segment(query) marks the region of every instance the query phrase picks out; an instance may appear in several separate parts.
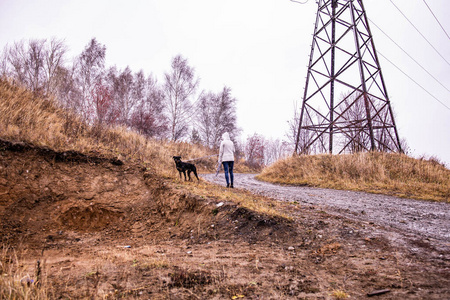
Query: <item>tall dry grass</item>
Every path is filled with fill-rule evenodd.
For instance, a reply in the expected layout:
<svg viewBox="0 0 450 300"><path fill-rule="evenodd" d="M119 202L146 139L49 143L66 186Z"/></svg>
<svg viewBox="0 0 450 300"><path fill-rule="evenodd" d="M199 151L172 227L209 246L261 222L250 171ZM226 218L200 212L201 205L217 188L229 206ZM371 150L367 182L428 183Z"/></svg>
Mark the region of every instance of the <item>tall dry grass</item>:
<svg viewBox="0 0 450 300"><path fill-rule="evenodd" d="M44 300L53 298L52 295L52 290L47 281L47 277L44 273L41 265L30 266L23 257L24 254L18 254L14 249L3 246L0 250L0 299L31 299ZM39 268L39 273L37 273L37 268Z"/></svg>
<svg viewBox="0 0 450 300"><path fill-rule="evenodd" d="M417 159L409 157L403 154L374 152L369 153L362 153L339 155L327 155L296 156L282 160L263 170L259 178L271 182L298 185L304 185L328 188L362 191L385 194L418 199L450 202L450 170L436 160Z"/></svg>
<svg viewBox="0 0 450 300"><path fill-rule="evenodd" d="M181 155L184 159L188 159L208 156L214 154L207 148L182 142L174 142L150 139L138 133L121 126L110 127L92 126L88 125L75 114L59 107L54 99L37 96L30 91L13 85L6 80L0 78L0 137L10 141L29 143L41 147L46 147L59 152L72 150L91 155L110 157L118 157L123 160L137 160L164 176L172 176L174 167L172 156ZM217 158L212 157L200 160L198 166L202 170L213 170Z"/></svg>

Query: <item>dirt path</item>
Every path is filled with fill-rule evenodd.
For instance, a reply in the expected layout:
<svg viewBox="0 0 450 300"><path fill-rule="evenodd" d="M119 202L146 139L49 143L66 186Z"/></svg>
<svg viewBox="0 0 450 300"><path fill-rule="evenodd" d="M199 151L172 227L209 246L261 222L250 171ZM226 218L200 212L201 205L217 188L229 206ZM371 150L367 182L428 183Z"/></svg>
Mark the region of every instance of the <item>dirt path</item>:
<svg viewBox="0 0 450 300"><path fill-rule="evenodd" d="M347 191L316 188L277 185L256 180L254 174L235 174L235 187L245 189L257 194L268 196L283 201L297 202L305 206L312 206L319 210L332 214L369 222L386 227L397 229L401 235L413 235L434 240L433 244L438 248L450 248L450 205L446 203L440 203L398 198L384 195ZM224 175L204 174L203 179L219 184L225 185Z"/></svg>

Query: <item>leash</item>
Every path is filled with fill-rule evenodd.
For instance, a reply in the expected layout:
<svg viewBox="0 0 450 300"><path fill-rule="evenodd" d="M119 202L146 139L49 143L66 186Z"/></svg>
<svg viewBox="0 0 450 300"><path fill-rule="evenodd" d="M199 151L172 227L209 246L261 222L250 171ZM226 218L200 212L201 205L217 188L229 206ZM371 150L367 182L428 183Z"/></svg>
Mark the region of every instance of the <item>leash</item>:
<svg viewBox="0 0 450 300"><path fill-rule="evenodd" d="M215 175L217 178L218 173L219 174L221 167L221 165L218 161L216 168L217 168L216 171Z"/></svg>
<svg viewBox="0 0 450 300"><path fill-rule="evenodd" d="M199 160L204 158L215 157L213 156L218 156L218 154L213 154L215 155L212 155L201 157L188 160L186 160L186 162Z"/></svg>

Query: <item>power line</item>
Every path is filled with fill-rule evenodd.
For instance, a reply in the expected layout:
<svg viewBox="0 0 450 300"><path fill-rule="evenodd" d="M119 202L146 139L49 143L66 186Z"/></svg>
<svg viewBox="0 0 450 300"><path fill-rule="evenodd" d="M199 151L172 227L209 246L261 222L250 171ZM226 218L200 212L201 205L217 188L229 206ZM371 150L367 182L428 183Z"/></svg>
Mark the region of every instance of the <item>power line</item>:
<svg viewBox="0 0 450 300"><path fill-rule="evenodd" d="M447 36L449 40L450 38L450 36L449 35L444 28L435 15L425 0L423 0L423 1L435 19L442 29Z"/></svg>
<svg viewBox="0 0 450 300"><path fill-rule="evenodd" d="M301 4L305 4L310 0L304 0L306 1L302 2L295 0L290 0L291 2L295 2Z"/></svg>
<svg viewBox="0 0 450 300"><path fill-rule="evenodd" d="M406 76L418 86L441 104L450 111L450 107L449 107L432 94L416 81L405 72L396 65L380 52L377 49L377 53L381 55L384 58L396 68L402 73Z"/></svg>
<svg viewBox="0 0 450 300"><path fill-rule="evenodd" d="M375 23L370 19L369 19L372 24L377 28L387 37L400 49L409 57L419 66L429 75L438 83L445 89L449 92L450 92L450 90L440 81L435 77L424 67L405 50L396 42L385 32Z"/></svg>
<svg viewBox="0 0 450 300"><path fill-rule="evenodd" d="M428 43L441 57L450 67L450 64L444 57L431 43L418 29L408 18L395 4L392 0L389 1L394 5L394 6L405 18L414 28Z"/></svg>

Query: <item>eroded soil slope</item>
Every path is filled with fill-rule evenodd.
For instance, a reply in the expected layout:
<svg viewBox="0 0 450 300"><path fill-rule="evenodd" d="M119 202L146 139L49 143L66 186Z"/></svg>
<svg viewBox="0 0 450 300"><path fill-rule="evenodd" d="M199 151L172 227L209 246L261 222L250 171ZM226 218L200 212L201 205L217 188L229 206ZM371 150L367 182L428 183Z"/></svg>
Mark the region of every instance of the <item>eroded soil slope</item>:
<svg viewBox="0 0 450 300"><path fill-rule="evenodd" d="M430 258L394 243L382 235L378 225L329 215L323 211L293 203L282 203L279 207L290 219L268 216L250 211L233 202L189 194L184 187L195 184L160 178L140 166L116 160L68 152L60 153L27 145L0 141L0 237L3 247L2 272L6 278L15 272L40 281L40 287L45 287L49 298L81 298L204 299L331 299L340 291L358 299L363 299L373 290L388 289L379 299L445 299L450 295L449 262L444 254L437 253ZM415 245L424 249L431 246L424 239ZM208 185L212 189L223 189L218 186Z"/></svg>

